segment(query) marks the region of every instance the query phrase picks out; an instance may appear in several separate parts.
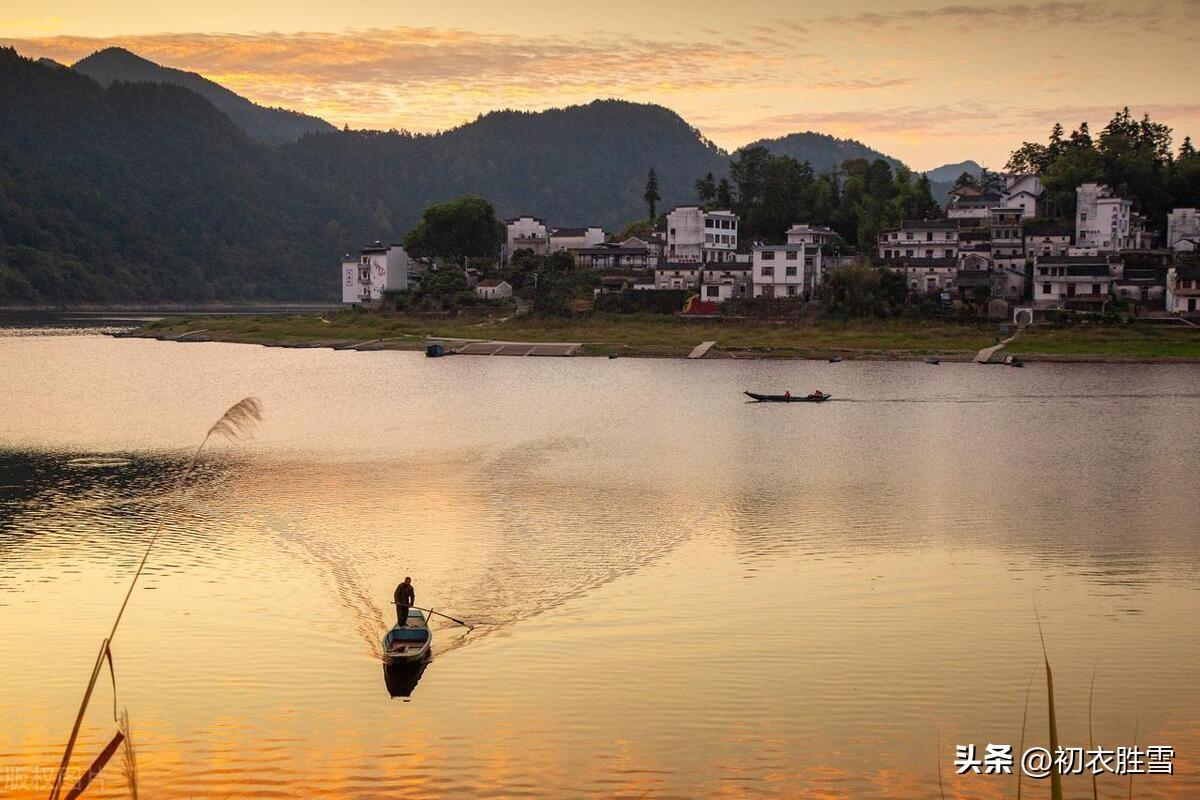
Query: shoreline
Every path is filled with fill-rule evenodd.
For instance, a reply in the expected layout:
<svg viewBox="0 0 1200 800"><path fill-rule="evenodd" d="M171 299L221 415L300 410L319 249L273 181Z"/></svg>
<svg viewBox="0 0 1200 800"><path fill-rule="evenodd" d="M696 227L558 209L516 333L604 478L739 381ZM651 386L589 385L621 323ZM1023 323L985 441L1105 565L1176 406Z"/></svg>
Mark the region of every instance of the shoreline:
<svg viewBox="0 0 1200 800"><path fill-rule="evenodd" d="M373 338L317 336L267 336L216 327L203 327L211 321L203 318L185 330L158 330L152 325L106 334L118 338L135 338L182 343L216 343L253 345L286 349L326 349L361 352L398 351L423 352L427 343L440 342L452 347L473 342L528 344L556 344L551 340L537 340L481 337L474 338L434 335L407 335ZM903 361L922 362L932 357L947 363L974 363L978 349L936 350L903 348L768 346L723 346L718 343L703 356L703 360L786 360L827 361L834 356L846 361ZM1170 364L1200 364L1200 347L1196 355L1027 352L1019 339L1002 350L1002 355L1012 354L1027 362L1050 363ZM674 358L686 360L697 341L684 345L663 342L623 343L589 342L577 337L580 347L568 356L533 356L546 357L640 358Z"/></svg>

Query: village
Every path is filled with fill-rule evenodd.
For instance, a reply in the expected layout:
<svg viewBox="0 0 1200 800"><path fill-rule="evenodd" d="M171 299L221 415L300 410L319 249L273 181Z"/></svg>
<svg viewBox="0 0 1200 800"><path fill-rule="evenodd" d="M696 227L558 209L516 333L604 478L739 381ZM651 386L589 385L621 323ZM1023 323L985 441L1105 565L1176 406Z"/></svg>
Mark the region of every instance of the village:
<svg viewBox="0 0 1200 800"><path fill-rule="evenodd" d="M1024 325L1048 319L1056 312L1103 314L1120 310L1132 319L1186 319L1200 313L1200 216L1196 208L1175 208L1167 217L1165 230L1157 230L1124 199L1102 184L1086 183L1077 187L1074 224L1051 215L1037 174L1000 175L1000 190L968 183L949 191L942 218L910 220L880 233L874 253L851 246L829 227L797 221L779 243L740 240L738 215L729 209L692 205L676 206L641 233L615 237L599 226L557 227L533 215L505 219L503 242L495 258L461 267L466 285L481 302L517 301L528 286L514 286L504 269L523 257L552 258L595 276L593 295L634 292L683 293L686 299L673 310L682 315L718 315L730 299L780 299L798 305L817 297L822 286L836 270L861 266L902 276L908 302L921 301L928 306L973 311L986 319ZM375 242L341 264L342 303L372 308L385 305L385 298L416 289L428 269L456 269L455 265L409 256L403 245Z"/></svg>

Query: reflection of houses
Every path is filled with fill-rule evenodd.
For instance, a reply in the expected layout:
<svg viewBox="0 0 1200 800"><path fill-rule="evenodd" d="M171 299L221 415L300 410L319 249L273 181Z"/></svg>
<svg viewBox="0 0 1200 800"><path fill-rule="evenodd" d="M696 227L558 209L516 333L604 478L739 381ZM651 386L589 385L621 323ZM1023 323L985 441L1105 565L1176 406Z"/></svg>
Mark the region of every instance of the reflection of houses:
<svg viewBox="0 0 1200 800"><path fill-rule="evenodd" d="M654 266L658 262L645 246L629 245L603 242L598 245L570 250L576 265L585 268L622 270L644 270Z"/></svg>
<svg viewBox="0 0 1200 800"><path fill-rule="evenodd" d="M506 229L506 242L503 257L504 262L508 263L516 251L520 249L527 249L539 255L546 255L549 251L549 237L546 224L540 219L530 216L519 216L505 221Z"/></svg>
<svg viewBox="0 0 1200 800"><path fill-rule="evenodd" d="M1166 283L1166 309L1169 313L1178 314L1193 314L1200 310L1200 266L1181 266L1168 269Z"/></svg>
<svg viewBox="0 0 1200 800"><path fill-rule="evenodd" d="M927 220L923 221L905 221L899 229L881 233L878 238L878 257L884 259L911 259L916 258L929 259L956 258L958 250L958 223L953 220Z"/></svg>
<svg viewBox="0 0 1200 800"><path fill-rule="evenodd" d="M658 266L655 270L655 284L657 289L683 289L688 290L695 289L699 282L702 264L694 262L674 262L668 261Z"/></svg>
<svg viewBox="0 0 1200 800"><path fill-rule="evenodd" d="M1113 298L1115 282L1123 276L1123 263L1119 258L1111 256L1054 256L1038 258L1035 263L1033 300L1036 307L1078 308L1102 311Z"/></svg>
<svg viewBox="0 0 1200 800"><path fill-rule="evenodd" d="M348 254L343 261L341 269L342 303L365 303L381 299L385 291L408 289L409 260L404 248L399 245L382 245L379 241L362 249L358 258L353 260Z"/></svg>
<svg viewBox="0 0 1200 800"><path fill-rule="evenodd" d="M558 228L553 230L549 238L549 249L551 253L567 250L573 250L593 247L604 242L605 234L601 227L592 226L579 228Z"/></svg>
<svg viewBox="0 0 1200 800"><path fill-rule="evenodd" d="M1079 248L1094 248L1099 251L1117 251L1131 246L1131 223L1132 203L1115 195L1109 187L1093 183L1084 183L1076 189L1076 215L1075 246Z"/></svg>
<svg viewBox="0 0 1200 800"><path fill-rule="evenodd" d="M694 261L704 263L715 261L720 262L734 260L738 242L738 217L730 210L706 210L696 206L682 206L674 209L667 214L666 258L673 262L683 262Z"/></svg>
<svg viewBox="0 0 1200 800"><path fill-rule="evenodd" d="M1001 196L1003 208L1019 209L1021 219L1027 219L1039 216L1044 189L1037 175L1029 174L1020 175L1014 174L1005 177L1005 187Z"/></svg>
<svg viewBox="0 0 1200 800"><path fill-rule="evenodd" d="M1066 256L1071 245L1071 238L1073 231L1069 226L1052 222L1029 223L1024 229L1024 247L1027 258L1031 259L1040 257L1055 256Z"/></svg>
<svg viewBox="0 0 1200 800"><path fill-rule="evenodd" d="M475 288L476 295L482 299L489 300L497 300L507 298L512 296L512 287L507 281L500 279L487 279L479 282Z"/></svg>
<svg viewBox="0 0 1200 800"><path fill-rule="evenodd" d="M753 297L784 297L809 296L819 282L821 271L821 252L819 246L807 244L763 245L757 243L752 250L752 271Z"/></svg>
<svg viewBox="0 0 1200 800"><path fill-rule="evenodd" d="M722 264L710 264L703 270L701 278L701 300L720 303L732 297L751 297L752 285L751 275L752 271L751 265L739 263L724 263Z"/></svg>

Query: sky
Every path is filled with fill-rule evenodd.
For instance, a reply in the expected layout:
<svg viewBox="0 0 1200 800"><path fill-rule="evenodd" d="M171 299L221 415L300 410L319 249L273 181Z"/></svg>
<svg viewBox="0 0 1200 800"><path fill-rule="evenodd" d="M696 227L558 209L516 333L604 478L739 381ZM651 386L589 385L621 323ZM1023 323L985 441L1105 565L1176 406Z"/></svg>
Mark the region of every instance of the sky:
<svg viewBox="0 0 1200 800"><path fill-rule="evenodd" d="M71 63L102 47L122 46L166 66L196 71L261 104L286 107L323 117L338 126L430 132L453 127L496 108L539 110L613 97L668 106L727 150L761 138L808 130L855 138L921 170L971 158L998 170L1022 140L1042 141L1056 120L1070 129L1085 119L1098 131L1122 105L1174 127L1177 141L1200 132L1200 60L1193 57L1199 38L1200 0L1049 0L1045 2L870 0L787 2L783 0L628 0L416 3L406 0L342 0L336 3L212 0L204 3L92 0L0 0L0 41L24 54Z"/></svg>

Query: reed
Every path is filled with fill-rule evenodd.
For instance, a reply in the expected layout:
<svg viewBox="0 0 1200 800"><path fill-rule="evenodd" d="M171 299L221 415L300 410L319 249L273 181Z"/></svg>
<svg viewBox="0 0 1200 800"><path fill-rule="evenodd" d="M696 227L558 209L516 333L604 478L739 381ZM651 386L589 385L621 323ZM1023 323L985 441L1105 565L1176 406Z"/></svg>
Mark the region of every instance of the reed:
<svg viewBox="0 0 1200 800"><path fill-rule="evenodd" d="M138 800L139 795L137 773L136 752L132 738L128 714L127 710L122 710L119 727L124 736L124 746L122 758L122 769L131 800Z"/></svg>
<svg viewBox="0 0 1200 800"><path fill-rule="evenodd" d="M1088 724L1089 750L1094 750L1094 740L1092 719L1093 715L1093 706L1094 690L1096 675L1096 669L1094 665L1093 674L1091 680L1089 689L1088 712ZM1097 778L1094 772L1091 777L1093 793L1093 800L1098 800L1098 791Z"/></svg>
<svg viewBox="0 0 1200 800"><path fill-rule="evenodd" d="M1053 687L1053 677L1039 615L1035 606L1034 610L1043 656L1046 677L1050 743L1048 748L1052 754L1058 753L1059 745ZM1063 800L1062 778L1057 769L1053 768L1050 772L1051 784L1051 800Z"/></svg>
<svg viewBox="0 0 1200 800"><path fill-rule="evenodd" d="M1020 743L1017 752L1019 756L1024 753L1024 746L1027 727L1029 700L1034 676L1034 672L1031 672L1026 691L1024 705L1021 730ZM1019 768L1015 770L1017 777L1017 790L1016 799L1020 800L1022 796L1022 784L1023 770Z"/></svg>
<svg viewBox="0 0 1200 800"><path fill-rule="evenodd" d="M131 597L155 544L164 530L161 524L150 539L138 567L131 580L108 636L102 640L99 652L70 734L49 796L50 800L58 800L64 787L64 782L81 725L104 661L108 660L115 696L116 682L112 667L112 655L111 646ZM257 398L247 397L230 407L208 431L173 489L172 494L182 490L206 444L215 435L234 442L247 436L262 418L262 404ZM116 714L114 697L114 719Z"/></svg>

